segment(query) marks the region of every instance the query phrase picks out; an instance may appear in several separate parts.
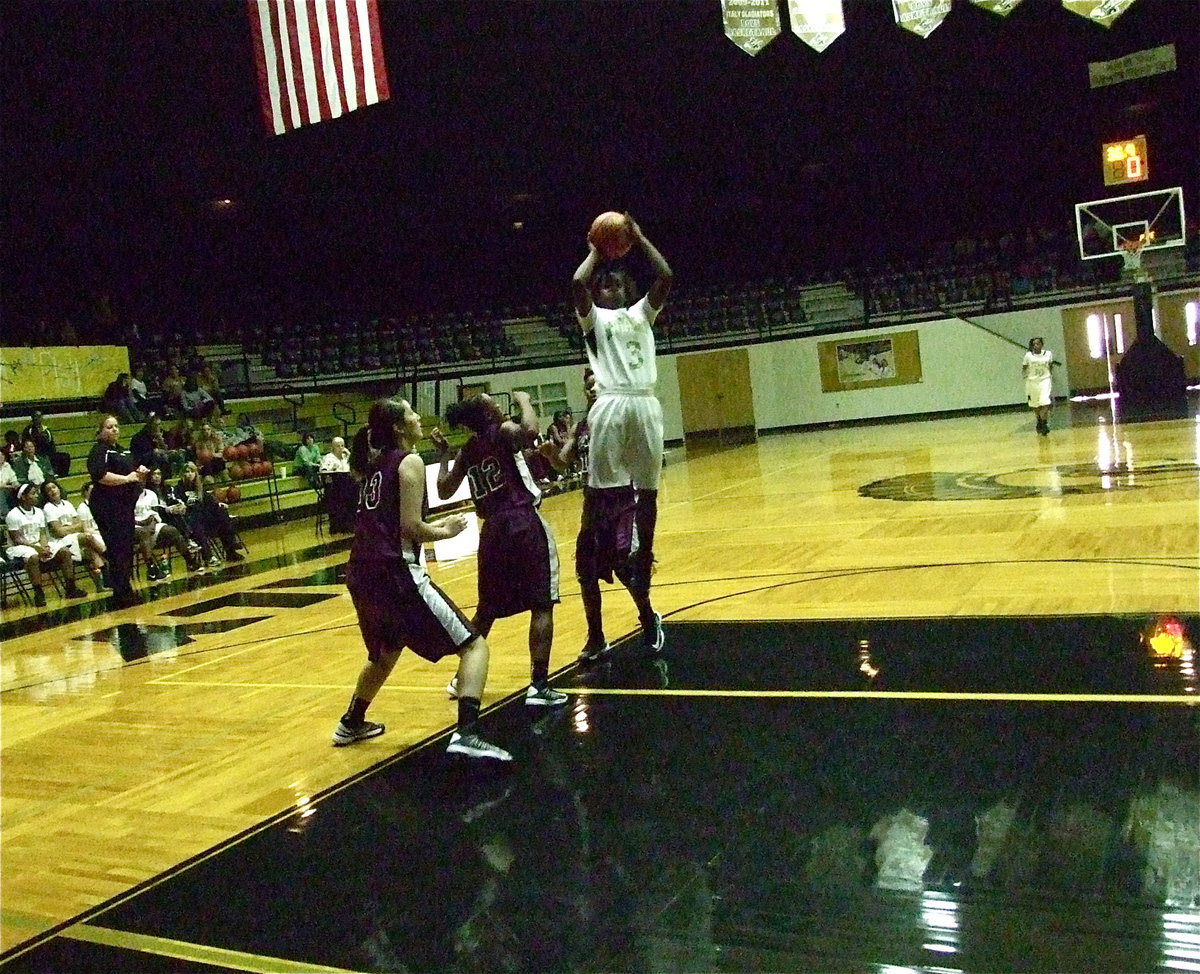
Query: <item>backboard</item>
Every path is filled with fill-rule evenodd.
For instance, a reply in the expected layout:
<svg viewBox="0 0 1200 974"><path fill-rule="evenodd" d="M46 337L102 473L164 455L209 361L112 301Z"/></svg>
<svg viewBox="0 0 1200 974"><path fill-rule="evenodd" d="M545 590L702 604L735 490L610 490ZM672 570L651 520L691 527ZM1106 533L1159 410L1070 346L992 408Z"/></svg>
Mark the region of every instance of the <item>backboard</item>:
<svg viewBox="0 0 1200 974"><path fill-rule="evenodd" d="M1184 246L1186 222L1182 187L1152 191L1075 204L1077 236L1081 259L1087 260L1122 255L1132 245L1141 244L1140 251L1150 251Z"/></svg>

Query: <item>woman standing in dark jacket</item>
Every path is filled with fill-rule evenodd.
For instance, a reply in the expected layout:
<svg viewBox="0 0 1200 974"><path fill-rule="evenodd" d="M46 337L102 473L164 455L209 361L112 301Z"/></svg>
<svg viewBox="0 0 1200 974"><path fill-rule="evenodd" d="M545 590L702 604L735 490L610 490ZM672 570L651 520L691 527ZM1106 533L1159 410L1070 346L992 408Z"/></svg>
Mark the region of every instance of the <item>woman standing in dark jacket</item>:
<svg viewBox="0 0 1200 974"><path fill-rule="evenodd" d="M147 467L135 463L130 454L118 444L120 428L116 415L106 415L98 429L97 441L88 455L88 471L94 484L89 506L107 547L110 583L118 606L125 607L140 604L141 599L131 588L134 546L134 508L148 473Z"/></svg>

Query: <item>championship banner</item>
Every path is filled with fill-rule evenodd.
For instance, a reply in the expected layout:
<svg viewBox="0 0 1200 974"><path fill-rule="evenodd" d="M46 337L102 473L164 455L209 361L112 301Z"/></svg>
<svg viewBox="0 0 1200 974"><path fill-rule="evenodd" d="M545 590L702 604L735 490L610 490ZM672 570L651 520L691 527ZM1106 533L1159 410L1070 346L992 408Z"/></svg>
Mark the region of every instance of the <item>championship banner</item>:
<svg viewBox="0 0 1200 974"><path fill-rule="evenodd" d="M803 42L818 52L822 52L838 37L845 31L845 23L841 0L788 0L791 31Z"/></svg>
<svg viewBox="0 0 1200 974"><path fill-rule="evenodd" d="M893 6L896 23L901 27L925 38L940 25L951 9L951 0L893 0Z"/></svg>
<svg viewBox="0 0 1200 974"><path fill-rule="evenodd" d="M724 29L725 35L738 47L753 57L782 32L778 0L721 0Z"/></svg>
<svg viewBox="0 0 1200 974"><path fill-rule="evenodd" d="M1007 17L1023 0L972 0L973 4L1000 16Z"/></svg>
<svg viewBox="0 0 1200 974"><path fill-rule="evenodd" d="M1174 43L1158 47L1135 52L1118 59L1101 62L1090 62L1088 66L1090 88L1097 88L1135 79L1175 71L1177 67Z"/></svg>
<svg viewBox="0 0 1200 974"><path fill-rule="evenodd" d="M1063 0L1064 9L1084 17L1107 28L1136 1L1134 0Z"/></svg>

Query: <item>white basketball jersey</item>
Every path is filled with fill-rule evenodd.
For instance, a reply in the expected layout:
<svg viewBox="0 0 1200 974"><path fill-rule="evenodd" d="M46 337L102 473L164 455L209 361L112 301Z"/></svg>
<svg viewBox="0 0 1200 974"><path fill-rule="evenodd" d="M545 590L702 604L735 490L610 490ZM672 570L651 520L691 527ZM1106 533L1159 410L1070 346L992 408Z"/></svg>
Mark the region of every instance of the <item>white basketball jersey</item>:
<svg viewBox="0 0 1200 974"><path fill-rule="evenodd" d="M644 297L629 308L607 309L593 305L588 314L580 318L590 365L595 373L597 393L639 391L653 392L657 379L654 336L652 325L659 312Z"/></svg>

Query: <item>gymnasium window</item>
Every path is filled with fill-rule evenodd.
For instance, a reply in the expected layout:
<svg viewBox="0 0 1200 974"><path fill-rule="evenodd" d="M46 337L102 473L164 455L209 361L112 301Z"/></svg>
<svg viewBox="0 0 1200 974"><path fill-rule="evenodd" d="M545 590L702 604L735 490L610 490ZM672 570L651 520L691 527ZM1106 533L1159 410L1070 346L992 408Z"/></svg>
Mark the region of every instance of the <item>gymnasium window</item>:
<svg viewBox="0 0 1200 974"><path fill-rule="evenodd" d="M1200 318L1200 302L1194 301L1189 301L1185 306L1186 335L1189 347L1198 345L1198 318Z"/></svg>
<svg viewBox="0 0 1200 974"><path fill-rule="evenodd" d="M570 409L565 382L554 382L545 384L516 387L513 391L523 391L529 394L533 407L539 418L547 423L552 419L555 412L566 409Z"/></svg>
<svg viewBox="0 0 1200 974"><path fill-rule="evenodd" d="M1089 354L1092 359L1099 359L1104 353L1104 338L1102 331L1104 324L1101 315L1093 313L1088 315L1086 321L1086 326Z"/></svg>

